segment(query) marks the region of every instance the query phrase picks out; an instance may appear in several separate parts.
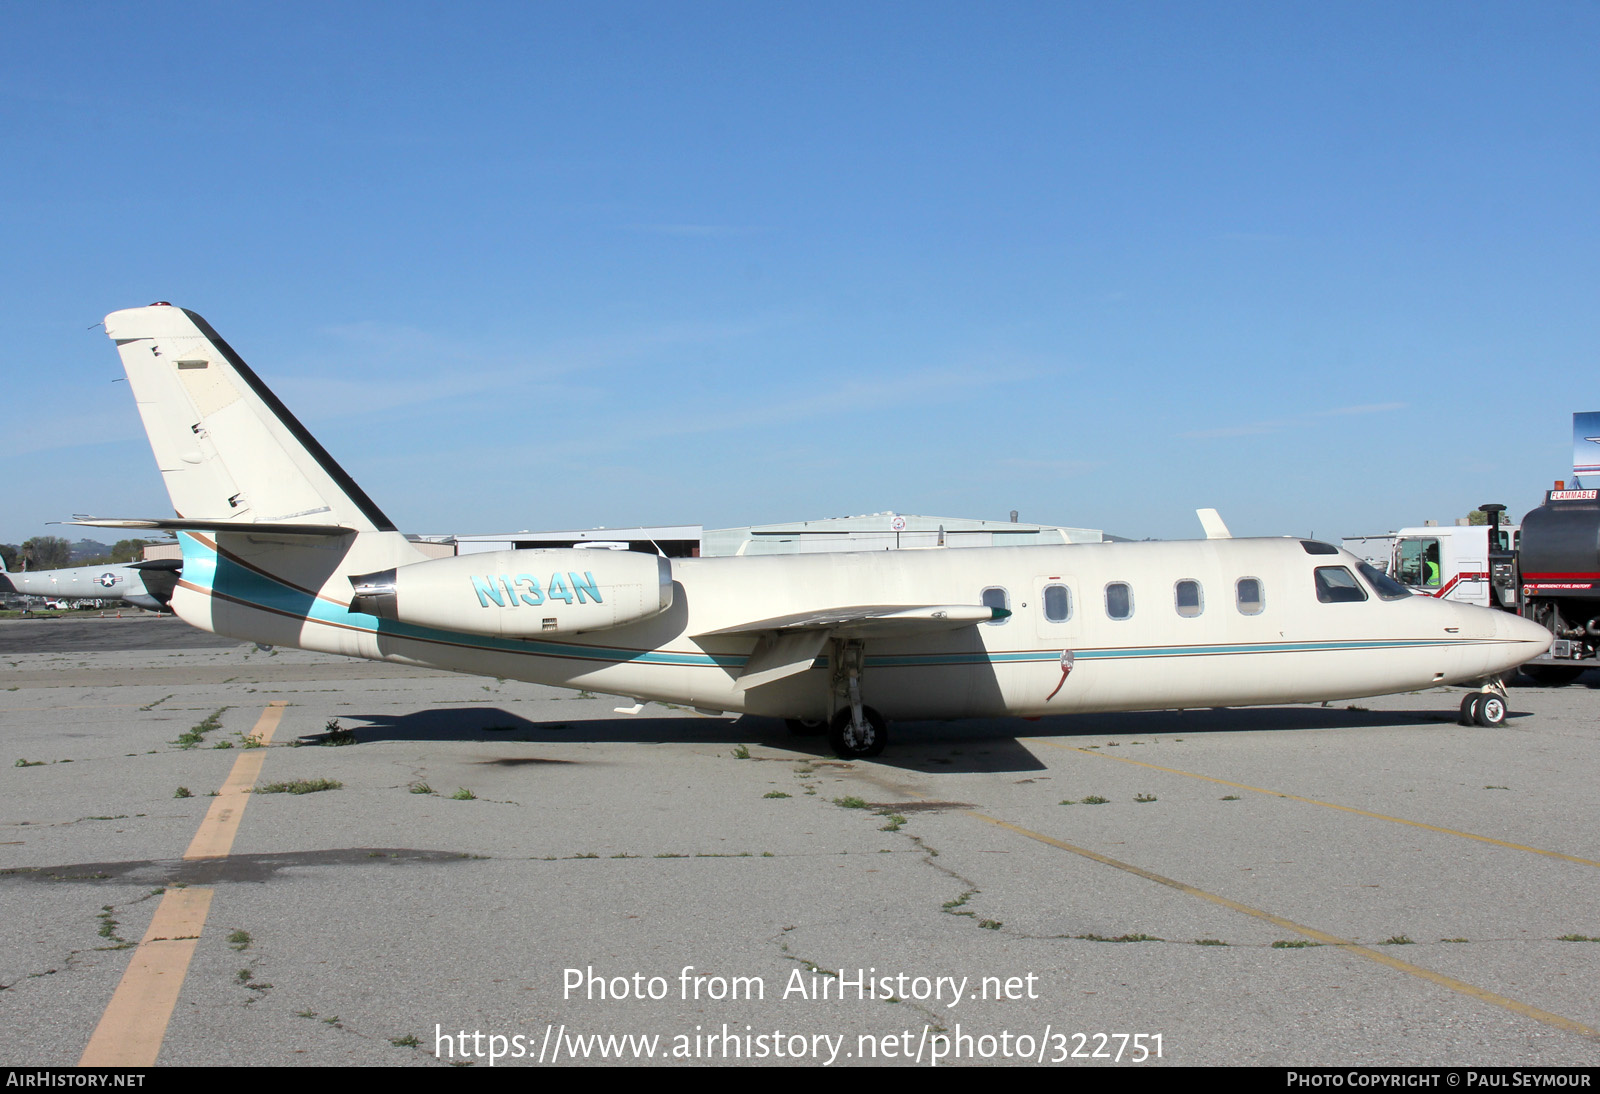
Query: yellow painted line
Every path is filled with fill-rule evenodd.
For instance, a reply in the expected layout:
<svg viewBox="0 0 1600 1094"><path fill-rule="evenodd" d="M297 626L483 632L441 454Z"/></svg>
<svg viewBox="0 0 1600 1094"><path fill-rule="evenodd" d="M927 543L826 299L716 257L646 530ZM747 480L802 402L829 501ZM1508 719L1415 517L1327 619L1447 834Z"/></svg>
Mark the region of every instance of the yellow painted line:
<svg viewBox="0 0 1600 1094"><path fill-rule="evenodd" d="M155 1064L188 967L206 918L213 893L209 888L168 889L79 1062L79 1067L149 1067Z"/></svg>
<svg viewBox="0 0 1600 1094"><path fill-rule="evenodd" d="M149 1067L155 1064L188 967L206 920L213 893L209 888L169 888L166 893L85 1050L78 1066L115 1067ZM265 748L241 752L184 856L185 860L225 857L231 848L250 792L265 760ZM258 719L252 734L268 745L288 702L271 701Z"/></svg>
<svg viewBox="0 0 1600 1094"><path fill-rule="evenodd" d="M1063 745L1046 739L1030 738L1028 743L1036 743L1063 750L1078 752L1099 758L1209 782L1289 800L1315 805L1356 815L1417 828L1584 865L1600 868L1600 862L1561 852L1529 846L1463 831L1365 810L1196 773L1110 755L1076 746Z"/></svg>
<svg viewBox="0 0 1600 1094"><path fill-rule="evenodd" d="M226 781L211 805L200 827L183 856L185 860L226 857L230 851L251 792L265 759L266 749L246 749L238 757ZM268 744L282 716L287 701L274 700L264 710L251 733L264 745Z"/></svg>
<svg viewBox="0 0 1600 1094"><path fill-rule="evenodd" d="M1012 832L1244 914L1264 920L1318 942L1332 946L1480 1001L1494 1005L1547 1025L1600 1040L1600 1030L1404 961L1382 952L1124 862L978 812L972 811L969 815Z"/></svg>

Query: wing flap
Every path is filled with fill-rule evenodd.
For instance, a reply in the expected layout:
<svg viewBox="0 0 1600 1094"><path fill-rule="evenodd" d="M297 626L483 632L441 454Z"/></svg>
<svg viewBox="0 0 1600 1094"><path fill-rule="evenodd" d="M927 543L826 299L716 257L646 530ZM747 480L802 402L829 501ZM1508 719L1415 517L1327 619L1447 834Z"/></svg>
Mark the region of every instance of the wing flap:
<svg viewBox="0 0 1600 1094"><path fill-rule="evenodd" d="M829 639L829 633L826 629L812 628L762 635L743 670L737 678L737 688L746 690L808 670Z"/></svg>
<svg viewBox="0 0 1600 1094"><path fill-rule="evenodd" d="M845 607L813 611L749 622L696 635L697 639L718 636L757 636L758 642L737 679L737 687L745 691L810 669L829 640L835 637L859 639L932 633L1003 619L1011 614L1007 609L976 605L881 605Z"/></svg>

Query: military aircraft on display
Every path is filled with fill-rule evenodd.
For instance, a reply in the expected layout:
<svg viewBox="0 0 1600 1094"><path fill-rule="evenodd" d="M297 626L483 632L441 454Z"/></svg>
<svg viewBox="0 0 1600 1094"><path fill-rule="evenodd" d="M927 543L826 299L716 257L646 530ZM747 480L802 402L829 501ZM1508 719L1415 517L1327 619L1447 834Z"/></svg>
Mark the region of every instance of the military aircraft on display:
<svg viewBox="0 0 1600 1094"><path fill-rule="evenodd" d="M26 596L39 596L54 600L83 600L122 601L146 610L161 612L166 611L181 563L177 560L157 560L128 564L117 564L10 573L0 559L0 592L13 592Z"/></svg>
<svg viewBox="0 0 1600 1094"><path fill-rule="evenodd" d="M1327 543L1293 538L1232 539L1215 512L1202 512L1206 540L675 559L631 551L517 550L427 560L212 328L195 313L163 303L107 316L177 518L79 520L84 526L175 531L185 556L171 608L196 627L241 639L690 705L706 713L746 712L829 726L833 748L846 758L876 755L887 741L886 721L1273 704L1348 698L1463 683L1479 688L1463 702L1463 714L1489 726L1506 718L1502 676L1544 651L1552 638L1545 628L1506 613L1415 596L1359 559Z"/></svg>

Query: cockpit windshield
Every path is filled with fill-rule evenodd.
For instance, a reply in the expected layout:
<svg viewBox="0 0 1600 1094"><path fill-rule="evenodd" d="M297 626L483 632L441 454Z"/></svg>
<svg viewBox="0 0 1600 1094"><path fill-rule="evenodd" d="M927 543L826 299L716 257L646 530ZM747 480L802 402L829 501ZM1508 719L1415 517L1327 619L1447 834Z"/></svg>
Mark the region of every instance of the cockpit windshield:
<svg viewBox="0 0 1600 1094"><path fill-rule="evenodd" d="M1346 567L1341 566L1317 567L1314 571L1315 582L1318 599L1323 603L1351 603L1362 602L1367 599L1365 591Z"/></svg>
<svg viewBox="0 0 1600 1094"><path fill-rule="evenodd" d="M1358 564L1358 570L1382 600L1390 601L1405 598L1413 594L1403 585L1364 561Z"/></svg>

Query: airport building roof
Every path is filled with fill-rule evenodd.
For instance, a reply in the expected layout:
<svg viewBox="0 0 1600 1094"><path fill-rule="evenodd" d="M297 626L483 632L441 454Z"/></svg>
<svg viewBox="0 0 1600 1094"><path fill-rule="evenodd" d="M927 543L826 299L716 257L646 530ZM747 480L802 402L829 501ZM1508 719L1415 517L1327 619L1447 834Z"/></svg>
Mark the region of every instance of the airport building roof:
<svg viewBox="0 0 1600 1094"><path fill-rule="evenodd" d="M873 514L710 530L698 525L651 526L491 533L451 536L458 554L525 549L572 547L609 547L664 554L670 557L758 555L905 549L1035 545L1102 542L1105 537L1100 529L966 518L904 514L889 511Z"/></svg>
<svg viewBox="0 0 1600 1094"><path fill-rule="evenodd" d="M904 514L888 511L876 514L704 531L701 550L703 556L804 553L949 547L1007 546L1102 542L1102 530L1016 522Z"/></svg>
<svg viewBox="0 0 1600 1094"><path fill-rule="evenodd" d="M680 525L547 531L530 531L454 536L458 554L523 549L626 545L624 549L663 554L669 557L691 557L699 552L703 529L698 525Z"/></svg>

